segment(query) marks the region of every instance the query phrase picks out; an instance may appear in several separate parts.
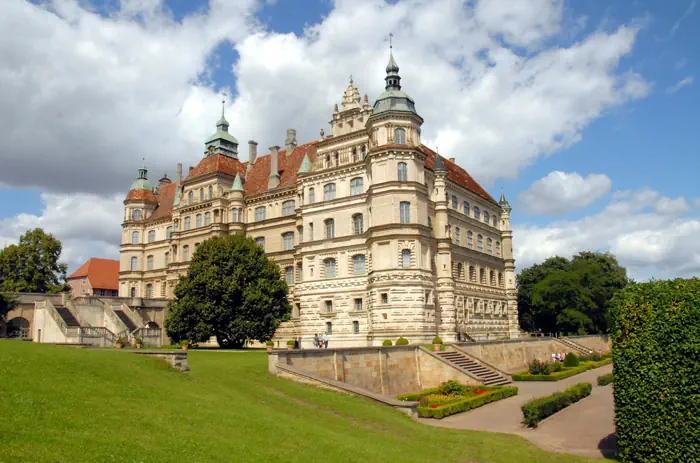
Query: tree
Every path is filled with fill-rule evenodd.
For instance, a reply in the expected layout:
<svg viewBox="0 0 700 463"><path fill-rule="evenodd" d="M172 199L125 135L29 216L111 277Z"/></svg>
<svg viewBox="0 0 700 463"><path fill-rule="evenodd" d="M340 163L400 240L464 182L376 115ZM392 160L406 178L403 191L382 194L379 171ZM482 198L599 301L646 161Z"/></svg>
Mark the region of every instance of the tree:
<svg viewBox="0 0 700 463"><path fill-rule="evenodd" d="M270 340L281 322L288 319L291 309L287 299L287 285L280 277L279 267L265 255L264 251L250 238L240 235L229 235L224 237L217 237L204 241L197 249L191 261L187 275L181 279L175 290L175 299L170 303L165 323L165 327L169 337L176 342L187 340L194 342L204 342L211 336L215 336L220 346L226 348L240 348L249 340L254 339L263 342Z"/></svg>
<svg viewBox="0 0 700 463"><path fill-rule="evenodd" d="M579 334L608 332L610 301L617 292L628 284L626 270L620 266L613 254L605 253L583 252L569 260L561 257L552 257L542 263L523 270L518 277L518 299L521 327L529 331L559 332Z"/></svg>
<svg viewBox="0 0 700 463"><path fill-rule="evenodd" d="M0 294L0 322L3 321L9 311L13 309L14 305L14 301L7 296Z"/></svg>
<svg viewBox="0 0 700 463"><path fill-rule="evenodd" d="M11 245L0 251L0 290L10 292L21 292L54 293L69 289L65 282L67 266L58 262L62 251L62 243L52 235L45 233L40 227L26 232L21 236L17 245Z"/></svg>

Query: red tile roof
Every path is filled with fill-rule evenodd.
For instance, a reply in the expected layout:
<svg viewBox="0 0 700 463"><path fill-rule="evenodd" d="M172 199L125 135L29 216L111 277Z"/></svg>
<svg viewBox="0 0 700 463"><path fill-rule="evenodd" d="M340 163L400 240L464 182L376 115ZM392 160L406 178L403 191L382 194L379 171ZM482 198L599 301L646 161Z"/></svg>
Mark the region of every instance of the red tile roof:
<svg viewBox="0 0 700 463"><path fill-rule="evenodd" d="M134 190L130 190L125 200L140 200L156 202L156 198L154 194L151 190L136 189Z"/></svg>
<svg viewBox="0 0 700 463"><path fill-rule="evenodd" d="M99 258L91 258L86 262L77 270L67 277L68 280L85 277L88 279L93 289L118 290L119 261Z"/></svg>
<svg viewBox="0 0 700 463"><path fill-rule="evenodd" d="M289 157L284 149L278 152L278 171L281 175L279 189L295 185L297 178L297 173L304 157L307 153L312 162L316 159L317 140L297 147ZM196 167L192 169L187 178L193 178L210 173L219 172L235 177L238 172L244 177L248 163L222 155L214 155L202 159ZM244 184L244 195L250 196L266 192L270 170L271 153L258 157ZM496 202L463 168L441 156L448 174L448 179L460 185L481 197L496 204ZM172 212L174 199L176 192L177 184L173 183L162 186L155 198L159 205L147 221L154 221L169 217ZM434 166L436 153L422 144L419 149L426 154L425 167L432 170Z"/></svg>

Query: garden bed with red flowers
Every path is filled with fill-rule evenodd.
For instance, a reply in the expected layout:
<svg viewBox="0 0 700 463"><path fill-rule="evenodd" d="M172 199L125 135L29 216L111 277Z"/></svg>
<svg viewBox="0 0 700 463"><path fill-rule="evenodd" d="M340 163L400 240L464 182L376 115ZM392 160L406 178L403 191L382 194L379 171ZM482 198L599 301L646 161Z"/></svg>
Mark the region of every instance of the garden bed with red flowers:
<svg viewBox="0 0 700 463"><path fill-rule="evenodd" d="M516 395L518 391L517 387L501 386L470 386L462 385L455 381L449 381L441 384L438 388L427 389L418 393L399 395L397 400L416 401L420 402L417 409L419 417L440 419L447 416L477 408L492 402Z"/></svg>

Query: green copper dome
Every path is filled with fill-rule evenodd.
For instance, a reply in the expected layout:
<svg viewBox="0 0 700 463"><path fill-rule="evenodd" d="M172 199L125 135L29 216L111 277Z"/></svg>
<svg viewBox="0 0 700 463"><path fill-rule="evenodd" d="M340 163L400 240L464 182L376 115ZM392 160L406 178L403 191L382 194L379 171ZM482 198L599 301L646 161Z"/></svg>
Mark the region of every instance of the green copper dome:
<svg viewBox="0 0 700 463"><path fill-rule="evenodd" d="M139 174L137 179L132 184L130 190L146 190L153 191L153 187L147 179L147 170L145 164L142 164L138 170Z"/></svg>

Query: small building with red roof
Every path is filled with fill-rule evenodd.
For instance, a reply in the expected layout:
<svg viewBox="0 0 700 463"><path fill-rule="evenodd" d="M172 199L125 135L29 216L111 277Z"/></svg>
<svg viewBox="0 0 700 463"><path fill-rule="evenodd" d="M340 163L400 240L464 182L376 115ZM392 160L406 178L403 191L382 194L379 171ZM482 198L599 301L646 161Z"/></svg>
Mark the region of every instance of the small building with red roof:
<svg viewBox="0 0 700 463"><path fill-rule="evenodd" d="M117 297L119 286L119 261L115 260L98 258L91 258L74 272L67 277L67 281L71 288L71 293L73 297L87 296L100 296Z"/></svg>

